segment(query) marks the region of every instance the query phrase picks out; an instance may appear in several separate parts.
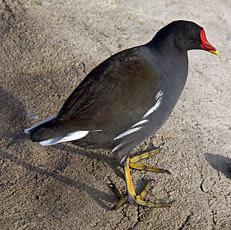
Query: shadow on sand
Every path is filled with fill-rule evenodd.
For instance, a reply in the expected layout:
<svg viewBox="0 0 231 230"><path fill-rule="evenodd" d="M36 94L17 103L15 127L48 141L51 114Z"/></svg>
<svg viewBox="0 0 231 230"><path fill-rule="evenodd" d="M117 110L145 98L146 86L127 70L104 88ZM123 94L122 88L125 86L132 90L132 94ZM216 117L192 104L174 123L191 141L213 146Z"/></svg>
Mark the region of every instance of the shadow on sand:
<svg viewBox="0 0 231 230"><path fill-rule="evenodd" d="M0 128L1 126L0 133L0 137L5 138L10 137L14 137L18 135L22 132L22 128L25 124L25 120L26 112L22 102L11 94L5 90L1 87L0 88L0 106L1 110L0 115Z"/></svg>
<svg viewBox="0 0 231 230"><path fill-rule="evenodd" d="M10 143L19 143L28 140L28 136L23 133L23 128L26 128L27 112L21 101L15 97L1 87L0 88L0 105L1 109L0 118L0 124L1 128L0 133L0 138L4 138L9 139ZM111 208L105 202L110 203L115 202L115 197L110 193L106 193L92 187L84 183L77 180L74 180L65 176L61 175L62 169L66 167L66 162L61 161L58 166L60 170L54 172L49 170L32 165L20 159L20 156L16 157L7 151L2 149L0 152L0 158L7 159L29 170L37 173L43 175L56 179L64 183L69 186L73 186L79 190L87 192L100 206L108 210ZM114 172L119 176L123 178L122 172L118 169L118 165L115 159L111 156L94 152L87 150L80 149L73 146L59 144L59 145L53 147L58 149L67 151L68 153L77 154L93 159L103 162L113 169ZM64 158L66 157L64 153Z"/></svg>
<svg viewBox="0 0 231 230"><path fill-rule="evenodd" d="M96 202L99 205L103 208L109 210L111 210L111 206L110 208L105 202L111 203L115 203L116 201L115 197L111 194L108 194L92 187L84 183L77 180L74 180L65 176L64 176L57 172L51 171L48 170L43 168L43 169L33 165L29 164L24 161L5 151L1 151L0 153L0 157L11 161L16 163L16 164L21 166L28 170L38 173L38 174L46 176L51 177L64 183L69 186L73 186L74 187L80 191L83 191L88 193L90 197L92 197Z"/></svg>
<svg viewBox="0 0 231 230"><path fill-rule="evenodd" d="M110 153L106 154L100 153L100 150L96 151L91 150L87 149L83 149L69 143L68 145L61 144L55 145L53 147L63 151L68 152L68 154L75 154L86 157L90 159L94 159L98 161L102 162L108 165L114 172L117 176L123 179L124 179L124 176L122 172L119 168L119 161L116 157L109 154Z"/></svg>
<svg viewBox="0 0 231 230"><path fill-rule="evenodd" d="M231 179L231 158L230 158L223 156L214 154L206 153L205 156L206 161L215 169L219 171L224 174L227 178Z"/></svg>

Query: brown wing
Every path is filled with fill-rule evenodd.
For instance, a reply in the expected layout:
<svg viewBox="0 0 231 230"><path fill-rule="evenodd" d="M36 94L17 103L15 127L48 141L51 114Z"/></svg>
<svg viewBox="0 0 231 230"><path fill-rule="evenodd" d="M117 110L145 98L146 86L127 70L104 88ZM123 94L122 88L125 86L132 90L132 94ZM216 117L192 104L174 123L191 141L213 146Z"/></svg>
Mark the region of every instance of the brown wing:
<svg viewBox="0 0 231 230"><path fill-rule="evenodd" d="M92 71L88 75L69 97L58 114L57 118L66 128L66 133L78 130L101 130L110 133L118 134L132 125L141 120L143 116L154 103L159 87L159 76L154 72L146 58L142 47L124 51L113 56L101 64Z"/></svg>

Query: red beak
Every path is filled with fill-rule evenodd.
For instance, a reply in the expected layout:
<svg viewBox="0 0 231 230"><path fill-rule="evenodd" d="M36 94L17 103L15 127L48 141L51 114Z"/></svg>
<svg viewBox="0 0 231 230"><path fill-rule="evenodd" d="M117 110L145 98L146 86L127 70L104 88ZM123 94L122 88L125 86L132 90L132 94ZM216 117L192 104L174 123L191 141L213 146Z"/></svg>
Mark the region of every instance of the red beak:
<svg viewBox="0 0 231 230"><path fill-rule="evenodd" d="M200 34L200 36L202 43L201 47L202 49L207 51L216 55L220 54L219 53L216 48L211 45L208 41L206 37L206 35L204 29L201 29Z"/></svg>

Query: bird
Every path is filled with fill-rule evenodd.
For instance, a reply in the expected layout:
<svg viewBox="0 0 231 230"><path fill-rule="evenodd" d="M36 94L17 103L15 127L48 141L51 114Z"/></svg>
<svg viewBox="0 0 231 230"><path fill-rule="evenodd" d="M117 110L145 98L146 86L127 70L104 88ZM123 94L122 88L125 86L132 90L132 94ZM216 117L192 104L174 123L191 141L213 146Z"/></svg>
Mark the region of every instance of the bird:
<svg viewBox="0 0 231 230"><path fill-rule="evenodd" d="M108 149L115 155L119 163L123 167L126 186L126 195L119 194L119 200L117 204L117 208L127 201L139 205L153 207L171 207L170 203L158 203L144 200L149 186L147 185L141 193L137 194L132 177L132 170L149 171L159 173L171 173L167 170L151 166L143 165L140 161L158 153L162 147L161 145L151 151L135 155L133 150L142 142L157 132L169 117L175 106L185 86L188 75L188 51L193 50L204 50L216 55L219 54L218 50L208 42L205 31L202 27L192 21L178 20L170 23L160 29L150 41L144 44L121 51L113 55L91 70L83 80L70 95L64 103L57 115L32 126L24 131L28 134L33 142L37 142L44 146L53 145L64 142L70 142L84 148Z"/></svg>

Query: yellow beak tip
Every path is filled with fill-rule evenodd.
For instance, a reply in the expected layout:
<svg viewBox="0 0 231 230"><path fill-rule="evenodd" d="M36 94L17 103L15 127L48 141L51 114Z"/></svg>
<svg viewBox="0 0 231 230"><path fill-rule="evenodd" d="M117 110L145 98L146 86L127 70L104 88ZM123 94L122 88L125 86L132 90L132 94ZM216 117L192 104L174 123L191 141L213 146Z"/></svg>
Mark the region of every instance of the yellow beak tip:
<svg viewBox="0 0 231 230"><path fill-rule="evenodd" d="M211 51L208 51L211 53L215 55L219 55L221 53L217 50L213 51L215 50Z"/></svg>

